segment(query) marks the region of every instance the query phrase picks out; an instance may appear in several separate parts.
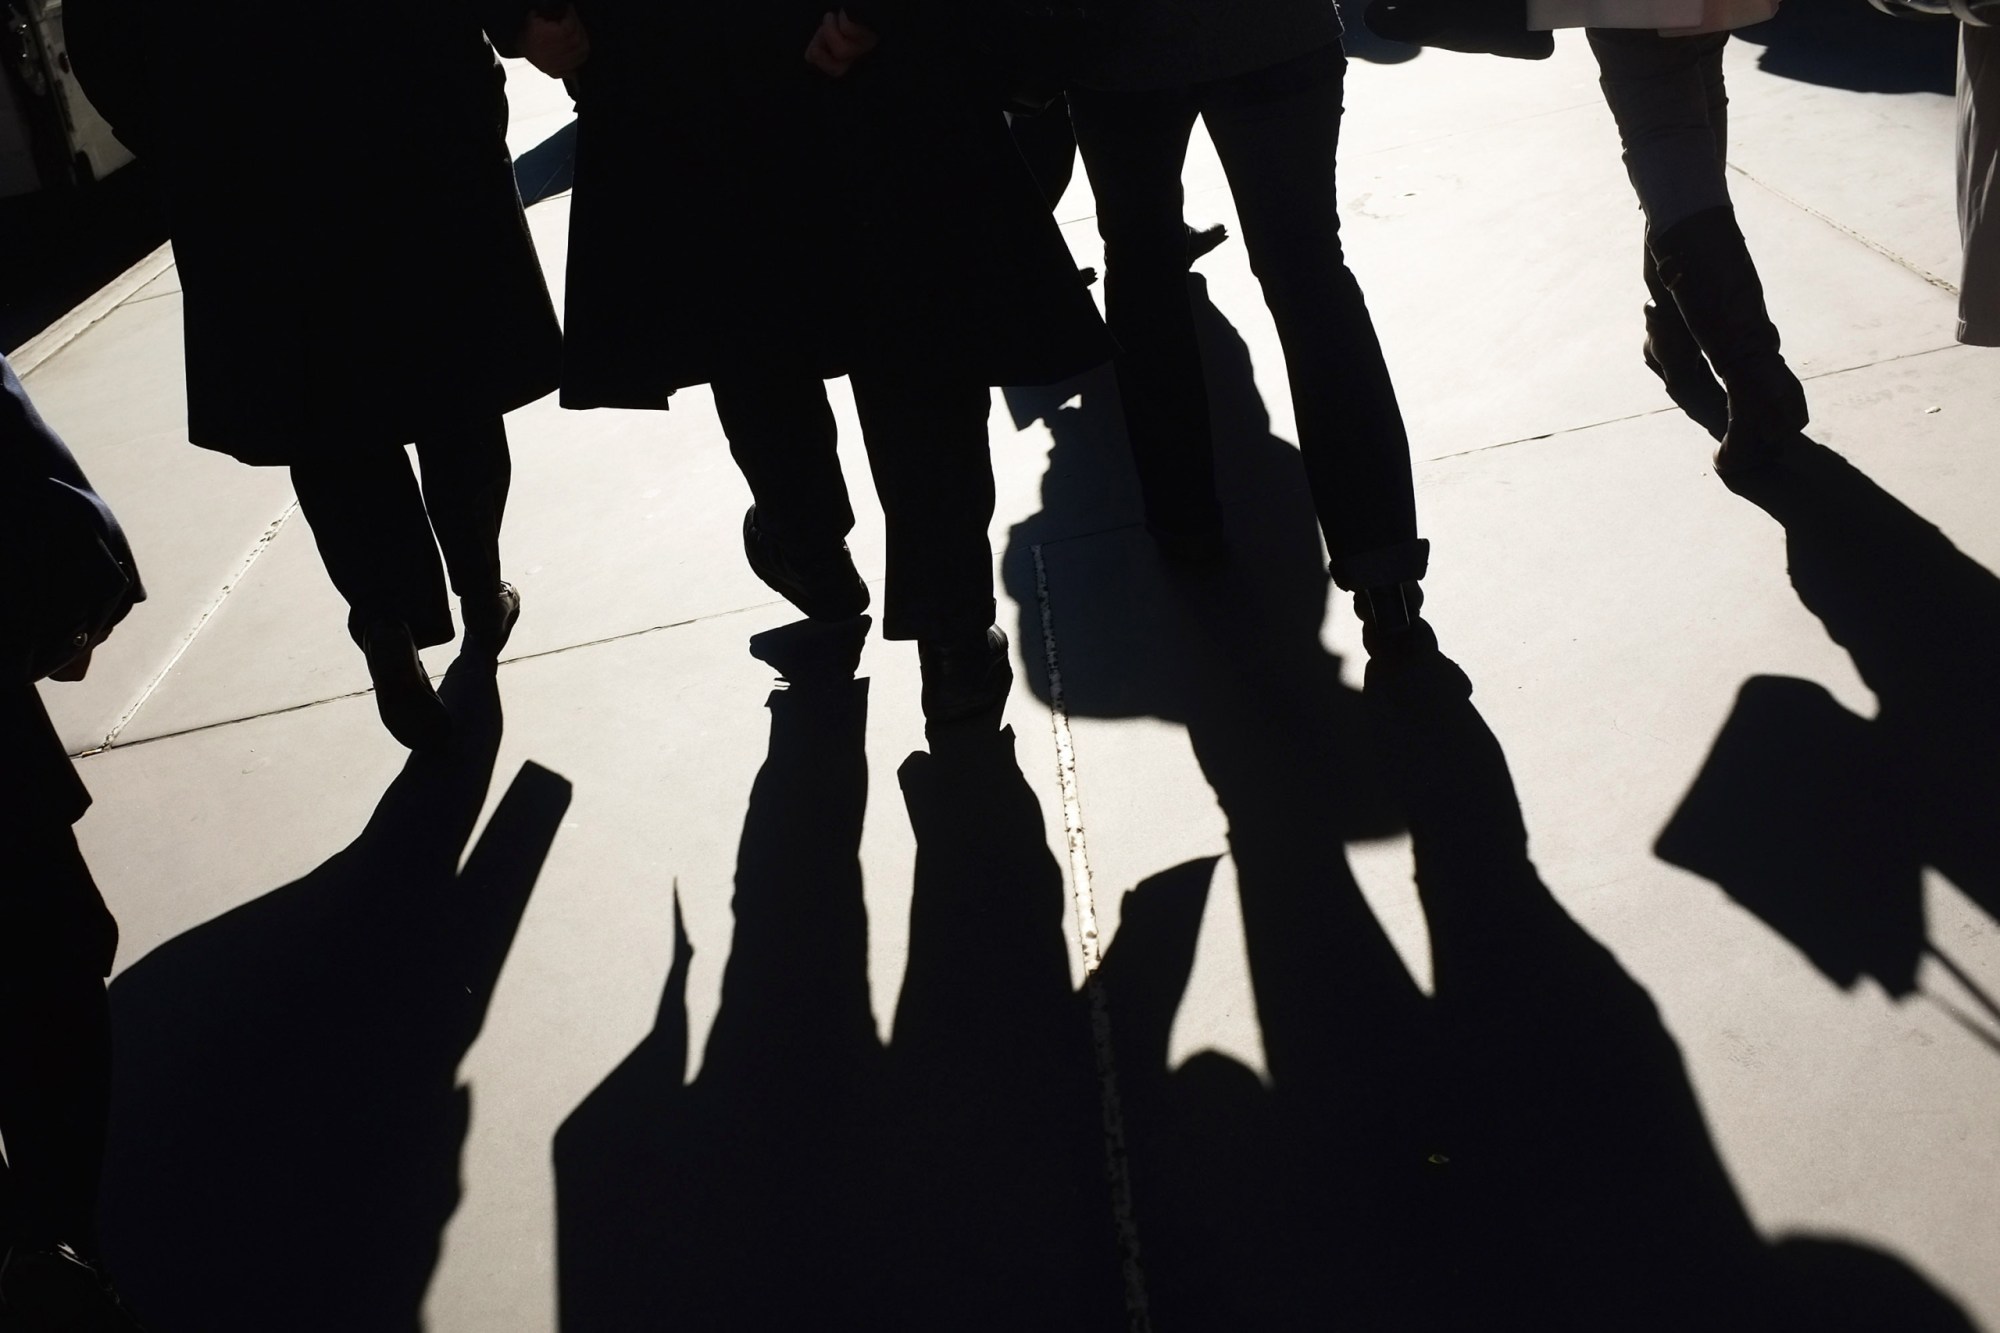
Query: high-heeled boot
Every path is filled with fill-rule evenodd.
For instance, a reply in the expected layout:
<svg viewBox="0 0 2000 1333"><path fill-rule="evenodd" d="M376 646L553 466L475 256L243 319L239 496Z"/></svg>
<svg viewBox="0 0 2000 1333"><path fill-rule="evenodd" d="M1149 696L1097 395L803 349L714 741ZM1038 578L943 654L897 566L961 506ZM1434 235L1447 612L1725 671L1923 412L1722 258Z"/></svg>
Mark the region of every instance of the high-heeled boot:
<svg viewBox="0 0 2000 1333"><path fill-rule="evenodd" d="M1661 280L1670 291L1685 322L1726 389L1728 420L1714 461L1718 475L1727 476L1773 461L1786 442L1797 437L1810 420L1804 388L1779 352L1779 333L1766 311L1761 281L1730 207L1723 205L1688 217L1652 237L1651 247Z"/></svg>
<svg viewBox="0 0 2000 1333"><path fill-rule="evenodd" d="M1650 297L1643 309L1646 335L1641 354L1646 365L1662 382L1670 399L1693 421L1719 442L1725 437L1728 423L1728 400L1681 313L1673 295L1660 276L1650 243L1642 245L1642 274Z"/></svg>

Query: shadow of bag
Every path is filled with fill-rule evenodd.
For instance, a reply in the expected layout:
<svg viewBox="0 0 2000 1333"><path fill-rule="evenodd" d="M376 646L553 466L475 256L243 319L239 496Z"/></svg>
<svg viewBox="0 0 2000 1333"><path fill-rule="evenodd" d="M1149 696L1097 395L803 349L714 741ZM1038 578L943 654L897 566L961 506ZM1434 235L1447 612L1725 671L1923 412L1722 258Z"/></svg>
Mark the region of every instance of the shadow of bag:
<svg viewBox="0 0 2000 1333"><path fill-rule="evenodd" d="M1471 53L1534 60L1549 58L1555 48L1551 32L1528 30L1526 0L1371 0L1364 13L1364 23L1374 33L1385 40Z"/></svg>

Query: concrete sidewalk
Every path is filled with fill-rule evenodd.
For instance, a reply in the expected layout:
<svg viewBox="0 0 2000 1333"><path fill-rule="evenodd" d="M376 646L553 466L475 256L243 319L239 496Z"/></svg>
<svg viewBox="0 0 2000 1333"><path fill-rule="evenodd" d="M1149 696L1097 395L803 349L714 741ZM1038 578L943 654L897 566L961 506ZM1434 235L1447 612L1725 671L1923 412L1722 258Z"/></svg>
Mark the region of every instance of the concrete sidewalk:
<svg viewBox="0 0 2000 1333"><path fill-rule="evenodd" d="M26 385L127 525L151 591L82 684L44 691L97 799L79 834L124 932L114 993L124 1065L109 1196L120 1280L159 1330L428 1327L453 1333L745 1326L746 1311L845 1307L854 1255L902 1326L1270 1328L1342 1316L1342 1226L1300 1222L1338 1172L1305 1146L1357 1105L1435 1107L1353 1073L1393 1057L1398 1021L1451 994L1437 902L1418 904L1411 848L1361 719L1359 632L1318 575L1280 349L1237 240L1199 263L1236 569L1220 587L1175 584L1144 538L1109 378L994 398L995 560L1019 667L1011 756L925 756L914 651L870 638L855 692L818 711L773 695L761 636L796 619L744 567L736 532L747 497L702 390L658 414L525 407L510 420L517 470L504 550L526 610L499 674L505 733L443 765L412 761L386 736L286 479L185 445L178 282L169 268L31 370ZM1703 1160L1775 1256L1816 1237L1888 1254L1988 1330L2000 1327L2000 684L2000 359L1952 344L1956 250L1948 96L1825 84L1807 33L1731 43L1732 190L1825 447L1773 491L1734 495L1640 360L1639 220L1581 36L1538 65L1449 55L1351 66L1341 165L1345 231L1409 416L1432 564L1427 612L1502 748L1535 860L1513 874L1581 927L1563 958L1604 958L1605 994L1552 987L1508 1068L1439 1094L1534 1127L1541 1099L1638 1058L1610 1022L1610 991L1656 1008L1700 1115L1676 1128L1650 1106L1607 1102L1583 1160L1526 1162L1564 1206L1636 1235L1647 1165ZM836 388L862 570L879 584L883 537L844 384ZM517 154L556 135L570 115L559 86L514 68ZM1187 174L1189 219L1234 222L1220 169L1199 133ZM1082 172L1058 213L1080 264L1102 263ZM529 211L552 285L561 286L569 199ZM1532 933L1494 936L1488 967L1534 989ZM1478 1153L1440 1141L1424 1169L1478 1180ZM1668 1046L1646 1077L1682 1079Z"/></svg>

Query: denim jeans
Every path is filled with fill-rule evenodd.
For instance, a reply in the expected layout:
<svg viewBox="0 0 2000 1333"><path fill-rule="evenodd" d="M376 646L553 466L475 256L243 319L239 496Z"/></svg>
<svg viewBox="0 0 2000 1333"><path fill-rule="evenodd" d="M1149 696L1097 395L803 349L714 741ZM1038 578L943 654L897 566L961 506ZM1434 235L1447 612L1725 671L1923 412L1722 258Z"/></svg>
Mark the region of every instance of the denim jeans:
<svg viewBox="0 0 2000 1333"><path fill-rule="evenodd" d="M1265 70L1204 84L1139 92L1072 89L1070 103L1077 139L1095 197L1105 250L1107 319L1121 347L1117 370L1127 428L1151 526L1166 531L1197 532L1219 524L1209 410L1188 287L1181 173L1194 121L1202 118L1225 169L1248 255L1283 345L1305 468L1336 578L1344 587L1378 586L1423 576L1425 547L1418 539L1408 439L1393 386L1361 289L1343 259L1334 174L1346 60L1337 45Z"/></svg>
<svg viewBox="0 0 2000 1333"><path fill-rule="evenodd" d="M1586 34L1601 71L1600 86L1619 130L1627 172L1646 217L1649 233L1656 235L1694 214L1730 204L1725 175L1727 98L1722 63L1727 32L1666 38L1651 30L1592 28Z"/></svg>

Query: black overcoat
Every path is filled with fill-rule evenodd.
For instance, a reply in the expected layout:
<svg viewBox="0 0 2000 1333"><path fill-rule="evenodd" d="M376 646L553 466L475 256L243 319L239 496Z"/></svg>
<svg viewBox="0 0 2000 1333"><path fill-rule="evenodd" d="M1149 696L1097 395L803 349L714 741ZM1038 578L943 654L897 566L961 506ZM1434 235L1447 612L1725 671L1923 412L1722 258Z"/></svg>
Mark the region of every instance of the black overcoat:
<svg viewBox="0 0 2000 1333"><path fill-rule="evenodd" d="M565 318L564 406L663 407L673 390L727 375L806 369L827 377L862 365L906 368L993 385L1052 382L1106 360L1112 345L1058 231L1007 132L997 97L943 46L894 29L844 79L827 78L802 58L825 5L816 0L738 0L706 6L642 0L579 0L593 54L572 83L580 109Z"/></svg>
<svg viewBox="0 0 2000 1333"><path fill-rule="evenodd" d="M560 332L524 218L506 145L503 77L474 0L412 0L377 11L298 0L213 0L195 10L157 0L70 0L65 17L71 56L87 92L131 148L164 167L184 299L190 440L254 463L290 463L416 439L441 425L500 414L553 390L560 368Z"/></svg>

